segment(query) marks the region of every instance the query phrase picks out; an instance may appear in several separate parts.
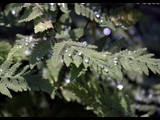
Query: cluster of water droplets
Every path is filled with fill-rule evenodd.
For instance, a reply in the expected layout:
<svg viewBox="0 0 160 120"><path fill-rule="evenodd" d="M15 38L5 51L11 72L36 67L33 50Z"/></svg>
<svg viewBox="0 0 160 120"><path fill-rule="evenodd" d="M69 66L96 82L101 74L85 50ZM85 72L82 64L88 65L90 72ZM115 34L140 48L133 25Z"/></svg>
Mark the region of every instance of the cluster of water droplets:
<svg viewBox="0 0 160 120"><path fill-rule="evenodd" d="M57 5L63 7L64 8L65 7L65 3L57 3Z"/></svg>
<svg viewBox="0 0 160 120"><path fill-rule="evenodd" d="M117 65L118 61L118 58L116 56L113 61L114 61L114 65Z"/></svg>

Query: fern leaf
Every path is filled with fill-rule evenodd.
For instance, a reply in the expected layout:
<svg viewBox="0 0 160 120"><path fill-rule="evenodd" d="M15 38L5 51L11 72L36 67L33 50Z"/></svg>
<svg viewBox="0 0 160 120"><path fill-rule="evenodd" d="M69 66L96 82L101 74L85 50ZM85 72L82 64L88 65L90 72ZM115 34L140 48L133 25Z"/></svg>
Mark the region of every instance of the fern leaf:
<svg viewBox="0 0 160 120"><path fill-rule="evenodd" d="M82 61L81 53L77 53L73 58L75 64L77 68L80 66L83 60Z"/></svg>
<svg viewBox="0 0 160 120"><path fill-rule="evenodd" d="M69 91L75 94L71 94L69 95L73 95L69 98L66 99L71 99L75 100L76 99L80 99L79 101L83 104L87 106L86 110L93 110L94 113L98 116L104 116L102 117L109 116L116 116L120 115L125 116L123 107L121 105L119 102L119 100L122 100L118 96L116 92L112 93L111 94L106 85L107 84L103 84L101 87L100 84L96 81L88 81L81 80L81 82L76 82L74 81L66 86L63 87L64 90L68 90ZM108 97L112 94L113 97ZM67 91L66 91L66 95L64 96L67 96Z"/></svg>
<svg viewBox="0 0 160 120"><path fill-rule="evenodd" d="M66 48L64 47L66 46L65 42L61 43L57 43L54 45L53 52L53 56L51 58L53 63L52 63L55 68L59 65L62 58L63 53L64 53Z"/></svg>
<svg viewBox="0 0 160 120"><path fill-rule="evenodd" d="M32 48L32 52L29 60L30 64L35 64L37 61L37 57L41 59L48 53L48 51L52 49L51 46L52 42L49 40L43 41L45 40L40 40L40 42L39 40L37 44L34 44L36 45Z"/></svg>
<svg viewBox="0 0 160 120"><path fill-rule="evenodd" d="M15 10L16 14L17 13L21 10L23 9L21 8L23 8L25 3L11 3L7 5L4 11L6 16L8 15L10 11Z"/></svg>
<svg viewBox="0 0 160 120"><path fill-rule="evenodd" d="M41 78L43 77L37 74L34 75L28 75L23 78L25 78L27 82L29 87L33 90L37 90L35 91L39 90L43 91L51 95L52 96L53 95L55 91L54 92L55 89L52 85L48 80Z"/></svg>
<svg viewBox="0 0 160 120"><path fill-rule="evenodd" d="M34 31L35 33L42 32L51 28L53 28L53 26L51 20L48 20L42 21L38 19L39 20L34 20Z"/></svg>
<svg viewBox="0 0 160 120"><path fill-rule="evenodd" d="M27 9L26 9L18 22L20 23L23 22L27 22L32 20L36 18L41 16L43 13L39 8L40 7L36 6L34 7L30 7Z"/></svg>

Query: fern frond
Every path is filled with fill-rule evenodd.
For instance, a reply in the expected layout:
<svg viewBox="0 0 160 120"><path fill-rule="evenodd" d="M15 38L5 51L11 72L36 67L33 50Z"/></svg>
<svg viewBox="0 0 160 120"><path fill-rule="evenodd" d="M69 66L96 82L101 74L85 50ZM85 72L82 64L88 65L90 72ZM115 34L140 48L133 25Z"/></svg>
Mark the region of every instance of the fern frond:
<svg viewBox="0 0 160 120"><path fill-rule="evenodd" d="M47 20L35 19L34 22L34 31L35 33L42 32L51 28L53 28L53 26L51 20Z"/></svg>
<svg viewBox="0 0 160 120"><path fill-rule="evenodd" d="M22 10L23 6L24 8L25 3L11 3L7 5L4 11L6 16L13 10L15 10L16 14L17 13L21 10Z"/></svg>
<svg viewBox="0 0 160 120"><path fill-rule="evenodd" d="M121 70L121 66L119 65L115 65L115 64L112 58L109 60L112 62L107 62L105 56L104 56L96 51L94 49L97 47L92 45L87 45L87 43L85 42L82 43L78 42L71 42L63 41L65 42L57 43L56 43L53 50L54 52L50 62L52 62L52 63L55 69L61 62L61 61L65 63L67 67L69 67L71 63L76 65L76 67L79 67L82 63L84 66L86 70L89 67L94 70L100 74L108 75L114 78L118 78L122 79L123 77Z"/></svg>
<svg viewBox="0 0 160 120"><path fill-rule="evenodd" d="M13 65L10 65L13 63L10 61L5 61L0 67L0 87L1 85L0 90L0 92L5 95L9 97L13 97L12 96L8 89L10 89L16 92L21 91L27 91L25 90L29 89L29 87L27 83L22 76L20 76L17 74L16 73L17 70L21 64L19 63L17 63Z"/></svg>
<svg viewBox="0 0 160 120"><path fill-rule="evenodd" d="M102 17L100 14L97 16L95 11L91 9L90 8L85 6L81 4L75 3L74 6L75 12L77 15L81 15L86 17L93 21L93 20L98 23L101 25L99 26L105 27L109 27L114 30L115 30L115 26L113 25L111 21L106 20L105 16L102 15Z"/></svg>
<svg viewBox="0 0 160 120"><path fill-rule="evenodd" d="M63 87L64 90L67 90L64 96L67 96L67 98L69 101L72 100L76 100L85 105L86 107L87 105L86 109L91 110L98 116L104 117L107 116L126 116L124 111L125 111L123 107L120 103L121 99L118 95L116 91L115 90L112 94L108 89L106 84L101 84L97 82L99 81L93 81L91 80L87 82L88 81L81 80L80 82L74 81L71 83ZM67 91L69 91L69 92L67 95ZM68 94L71 96L70 98L68 95ZM128 112L127 109L126 112Z"/></svg>
<svg viewBox="0 0 160 120"><path fill-rule="evenodd" d="M28 22L34 19L43 15L43 13L39 8L38 6L36 6L27 8L26 9L18 22L20 23L23 22Z"/></svg>
<svg viewBox="0 0 160 120"><path fill-rule="evenodd" d="M0 64L4 62L6 59L9 52L11 48L11 46L8 42L2 41L0 43Z"/></svg>
<svg viewBox="0 0 160 120"><path fill-rule="evenodd" d="M52 99L54 96L55 89L54 86L48 81L50 80L43 79L41 75L37 74L33 75L28 75L24 76L24 78L27 82L28 85L31 90L34 90L39 91L40 90L49 94L51 97Z"/></svg>
<svg viewBox="0 0 160 120"><path fill-rule="evenodd" d="M37 56L40 60L41 59L47 54L50 49L51 51L52 41L48 40L43 41L45 40L39 40L37 44L35 44L35 45L32 49L31 55L29 59L30 64L35 64L37 61Z"/></svg>
<svg viewBox="0 0 160 120"><path fill-rule="evenodd" d="M149 75L149 69L154 73L156 74L157 73L159 74L160 73L160 69L158 65L160 64L160 59L151 58L155 55L153 54L149 54L151 53L147 54L146 51L148 49L144 48L142 49L140 49L136 51L131 52L133 51L131 51L125 50L115 54L119 59L118 63L125 69L129 72L134 71L140 73L140 74L145 73L147 75Z"/></svg>
<svg viewBox="0 0 160 120"><path fill-rule="evenodd" d="M122 26L120 27L124 28L128 27L136 23L142 16L142 14L139 10L128 7L120 7L113 9L109 11L109 15L110 14L108 18L115 24L117 25L115 26Z"/></svg>

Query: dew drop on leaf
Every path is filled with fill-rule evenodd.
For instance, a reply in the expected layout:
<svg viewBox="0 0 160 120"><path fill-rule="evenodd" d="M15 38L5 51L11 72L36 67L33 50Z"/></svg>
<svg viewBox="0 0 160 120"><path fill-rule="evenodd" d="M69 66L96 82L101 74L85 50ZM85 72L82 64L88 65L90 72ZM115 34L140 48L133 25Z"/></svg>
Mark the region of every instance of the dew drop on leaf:
<svg viewBox="0 0 160 120"><path fill-rule="evenodd" d="M53 3L49 3L49 5L53 6L55 4Z"/></svg>
<svg viewBox="0 0 160 120"><path fill-rule="evenodd" d="M107 68L104 69L104 70L107 74L109 72Z"/></svg>
<svg viewBox="0 0 160 120"><path fill-rule="evenodd" d="M105 18L101 17L100 19L100 23L103 23L104 20L103 19Z"/></svg>
<svg viewBox="0 0 160 120"><path fill-rule="evenodd" d="M99 64L99 67L103 69L105 67L101 64Z"/></svg>
<svg viewBox="0 0 160 120"><path fill-rule="evenodd" d="M94 15L98 18L100 18L100 14L98 12L94 12Z"/></svg>
<svg viewBox="0 0 160 120"><path fill-rule="evenodd" d="M89 61L86 57L84 60L85 63L88 63Z"/></svg>
<svg viewBox="0 0 160 120"><path fill-rule="evenodd" d="M65 52L67 53L68 51L66 48Z"/></svg>
<svg viewBox="0 0 160 120"><path fill-rule="evenodd" d="M14 15L17 13L15 12L17 11L13 10L10 12Z"/></svg>
<svg viewBox="0 0 160 120"><path fill-rule="evenodd" d="M45 41L46 39L47 41L47 37L44 36L42 39Z"/></svg>
<svg viewBox="0 0 160 120"><path fill-rule="evenodd" d="M82 52L79 52L78 55L81 56L82 54Z"/></svg>
<svg viewBox="0 0 160 120"><path fill-rule="evenodd" d="M69 52L68 56L71 57L71 54Z"/></svg>
<svg viewBox="0 0 160 120"><path fill-rule="evenodd" d="M85 40L82 44L85 46L87 46L87 42Z"/></svg>
<svg viewBox="0 0 160 120"><path fill-rule="evenodd" d="M65 83L68 83L66 84L70 83L70 79L65 79Z"/></svg>
<svg viewBox="0 0 160 120"><path fill-rule="evenodd" d="M124 89L123 88L123 86L124 85L121 84L117 85L117 89L120 90Z"/></svg>
<svg viewBox="0 0 160 120"><path fill-rule="evenodd" d="M42 60L41 59L41 58L37 56L36 59L38 61Z"/></svg>

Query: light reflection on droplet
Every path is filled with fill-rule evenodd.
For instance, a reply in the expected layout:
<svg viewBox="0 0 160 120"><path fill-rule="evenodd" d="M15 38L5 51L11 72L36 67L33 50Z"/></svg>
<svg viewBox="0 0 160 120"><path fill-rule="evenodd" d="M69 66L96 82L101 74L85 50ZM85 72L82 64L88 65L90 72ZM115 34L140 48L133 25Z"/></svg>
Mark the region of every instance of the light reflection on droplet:
<svg viewBox="0 0 160 120"><path fill-rule="evenodd" d="M100 14L98 12L94 12L94 15L98 18L100 18Z"/></svg>
<svg viewBox="0 0 160 120"><path fill-rule="evenodd" d="M55 3L49 3L49 5L53 6Z"/></svg>
<svg viewBox="0 0 160 120"><path fill-rule="evenodd" d="M99 64L99 67L103 69L105 67L101 64Z"/></svg>
<svg viewBox="0 0 160 120"><path fill-rule="evenodd" d="M40 57L36 57L36 60L39 61L42 59Z"/></svg>
<svg viewBox="0 0 160 120"><path fill-rule="evenodd" d="M89 61L86 57L84 60L85 63L88 63Z"/></svg>
<svg viewBox="0 0 160 120"><path fill-rule="evenodd" d="M85 46L87 46L87 42L85 40L82 44Z"/></svg>
<svg viewBox="0 0 160 120"><path fill-rule="evenodd" d="M69 52L68 56L71 57L71 54Z"/></svg>
<svg viewBox="0 0 160 120"><path fill-rule="evenodd" d="M14 15L17 13L15 12L17 11L13 10L10 12Z"/></svg>
<svg viewBox="0 0 160 120"><path fill-rule="evenodd" d="M82 54L82 52L79 52L78 55L81 56Z"/></svg>
<svg viewBox="0 0 160 120"><path fill-rule="evenodd" d="M117 85L117 89L120 90L124 89L123 88L123 86L124 85L121 84Z"/></svg>
<svg viewBox="0 0 160 120"><path fill-rule="evenodd" d="M65 83L68 83L66 84L70 83L70 79L66 78L68 79L65 79Z"/></svg>
<svg viewBox="0 0 160 120"><path fill-rule="evenodd" d="M44 36L42 39L45 41L46 39L47 41L47 37Z"/></svg>

